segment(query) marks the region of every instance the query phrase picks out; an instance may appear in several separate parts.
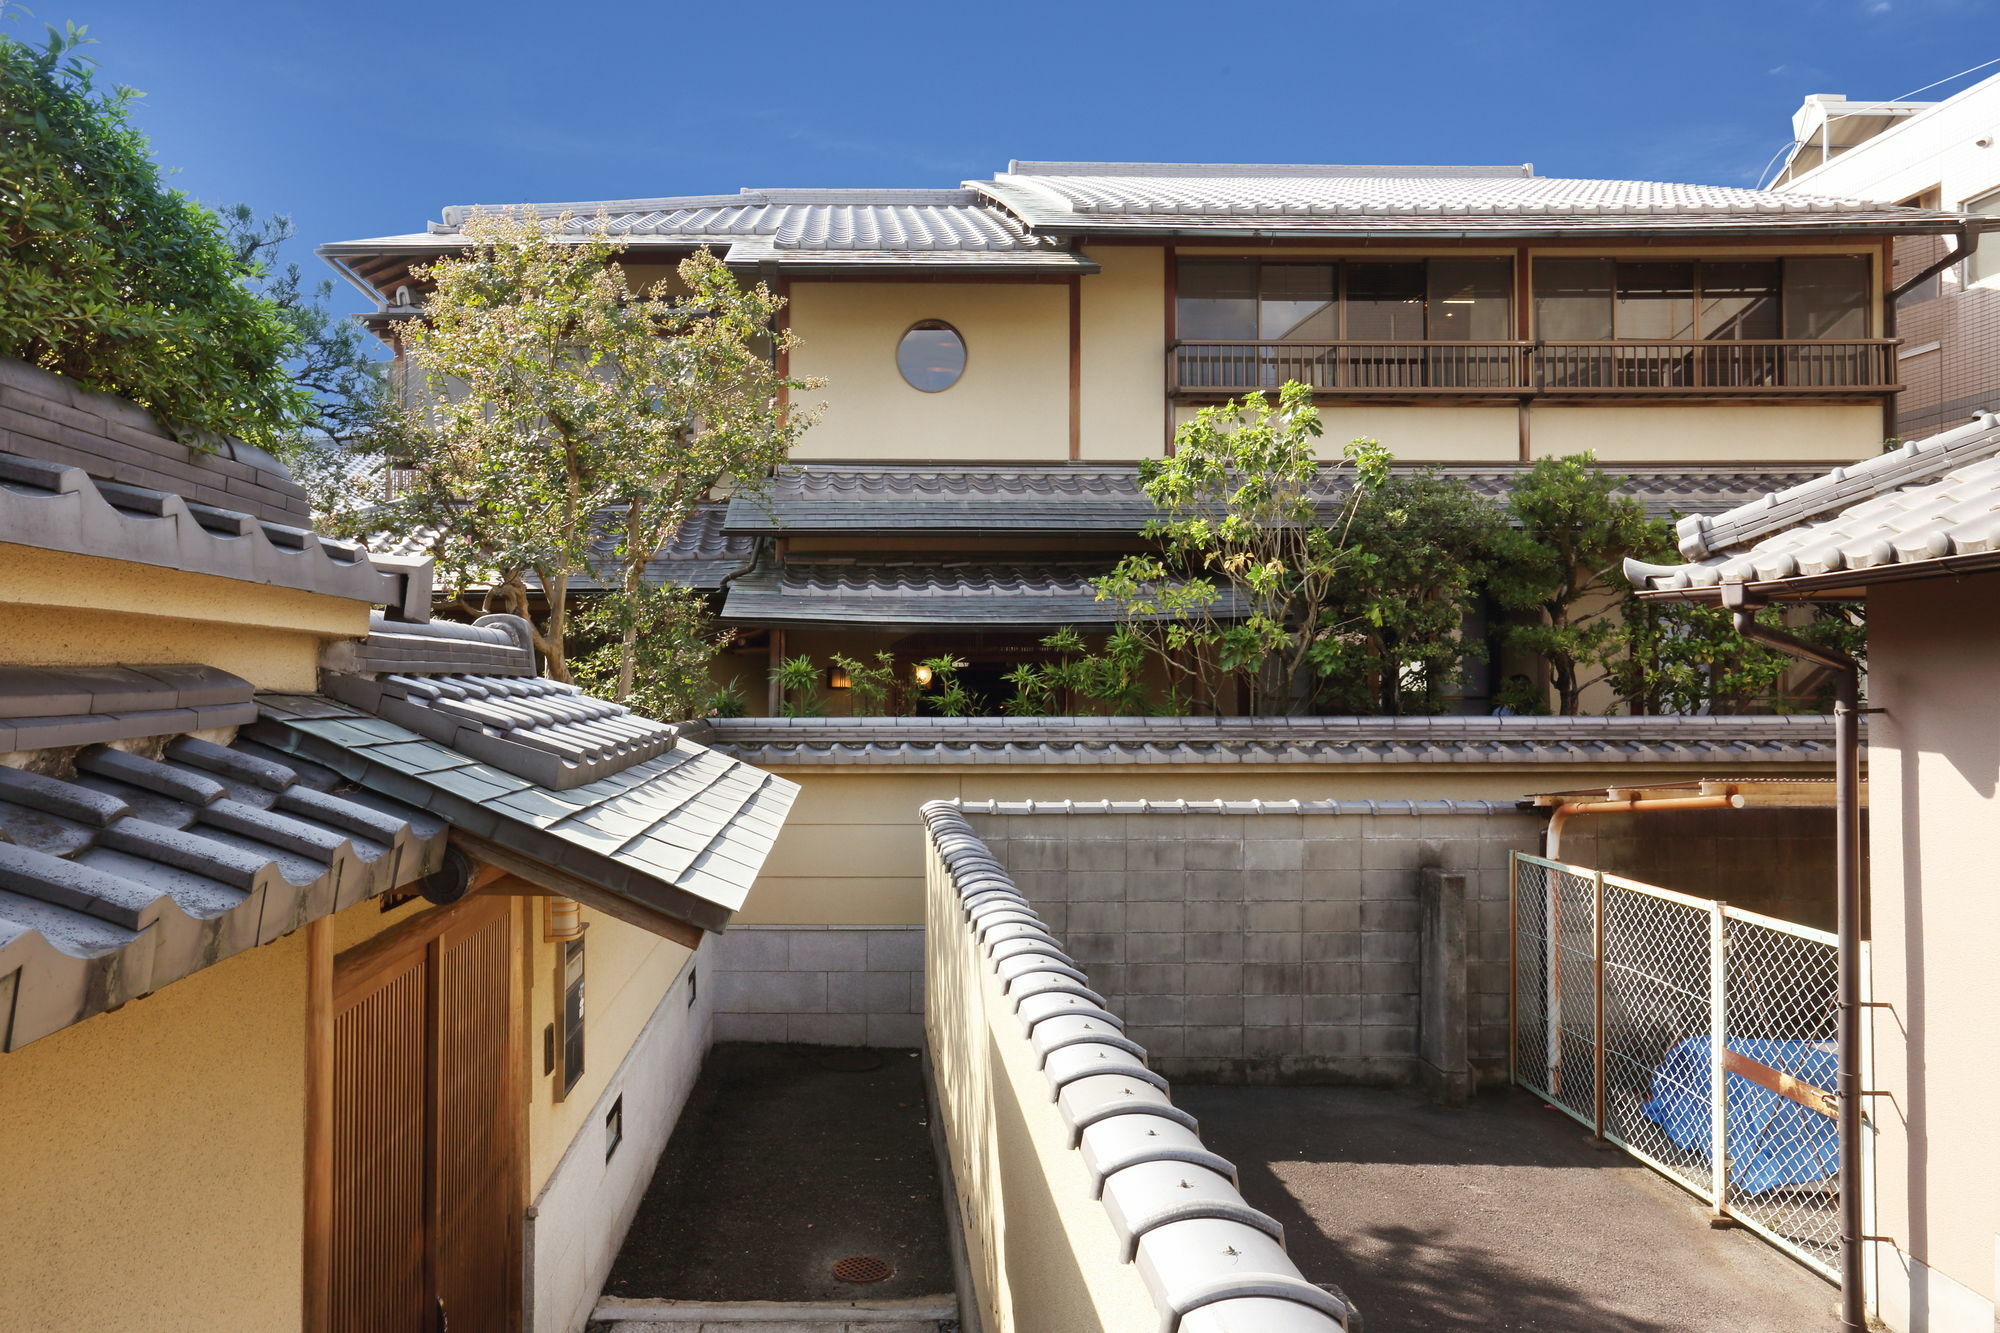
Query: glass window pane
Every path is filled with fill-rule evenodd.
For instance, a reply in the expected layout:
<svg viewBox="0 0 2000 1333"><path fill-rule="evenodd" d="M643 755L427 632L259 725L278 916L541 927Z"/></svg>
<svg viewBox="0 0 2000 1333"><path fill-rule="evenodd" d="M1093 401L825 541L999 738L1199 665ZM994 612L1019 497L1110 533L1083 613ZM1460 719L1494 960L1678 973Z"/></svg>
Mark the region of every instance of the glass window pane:
<svg viewBox="0 0 2000 1333"><path fill-rule="evenodd" d="M1502 258L1480 259L1437 259L1429 262L1429 303L1427 337L1435 341L1502 341L1514 338L1511 304L1512 261Z"/></svg>
<svg viewBox="0 0 2000 1333"><path fill-rule="evenodd" d="M1177 276L1177 336L1183 340L1251 340L1257 337L1257 263L1251 260L1187 260L1180 263Z"/></svg>
<svg viewBox="0 0 2000 1333"><path fill-rule="evenodd" d="M1614 332L1618 340L1649 341L1685 340L1694 337L1693 263L1689 262L1636 261L1617 264L1617 289L1614 307Z"/></svg>
<svg viewBox="0 0 2000 1333"><path fill-rule="evenodd" d="M1615 270L1613 261L1592 259L1535 259L1532 266L1536 336L1549 341L1578 342L1609 341L1612 336L1612 305Z"/></svg>
<svg viewBox="0 0 2000 1333"><path fill-rule="evenodd" d="M1332 264L1302 264L1280 263L1261 266L1258 338L1267 340L1330 341L1338 336L1335 300L1335 270Z"/></svg>
<svg viewBox="0 0 2000 1333"><path fill-rule="evenodd" d="M1989 233L1980 236L1976 249L1966 263L1966 281L1975 282L2000 276L2000 234ZM1990 217L2000 217L2000 191L1967 202L1963 206L1964 211Z"/></svg>
<svg viewBox="0 0 2000 1333"><path fill-rule="evenodd" d="M1421 262L1367 262L1346 265L1346 339L1358 341L1421 341L1424 337L1426 266Z"/></svg>
<svg viewBox="0 0 2000 1333"><path fill-rule="evenodd" d="M897 351L897 361L900 372L911 386L925 392L939 392L954 385L963 374L966 363L966 347L956 330L943 322L927 321L913 326L902 338Z"/></svg>
<svg viewBox="0 0 2000 1333"><path fill-rule="evenodd" d="M1789 339L1852 339L1869 337L1870 265L1868 258L1857 256L1797 257L1784 261L1783 336Z"/></svg>
<svg viewBox="0 0 2000 1333"><path fill-rule="evenodd" d="M1700 336L1709 339L1740 340L1766 340L1780 338L1779 303L1779 265L1774 261L1701 262L1696 268L1700 287Z"/></svg>

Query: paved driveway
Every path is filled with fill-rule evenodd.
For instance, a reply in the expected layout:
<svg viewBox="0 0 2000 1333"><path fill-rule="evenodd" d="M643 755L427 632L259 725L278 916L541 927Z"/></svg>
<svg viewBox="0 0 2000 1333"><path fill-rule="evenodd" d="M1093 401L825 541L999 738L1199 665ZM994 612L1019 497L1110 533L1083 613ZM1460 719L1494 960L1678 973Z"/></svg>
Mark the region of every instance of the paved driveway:
<svg viewBox="0 0 2000 1333"><path fill-rule="evenodd" d="M1308 1278L1342 1285L1363 1311L1367 1333L1687 1333L1815 1333L1833 1328L1834 1288L1745 1230L1712 1230L1698 1201L1618 1151L1592 1147L1582 1126L1515 1091L1486 1094L1467 1110L1438 1109L1413 1093L1344 1088L1246 1088L1176 1085L1174 1101L1198 1116L1208 1145L1238 1164L1247 1200L1285 1224L1290 1252Z"/></svg>

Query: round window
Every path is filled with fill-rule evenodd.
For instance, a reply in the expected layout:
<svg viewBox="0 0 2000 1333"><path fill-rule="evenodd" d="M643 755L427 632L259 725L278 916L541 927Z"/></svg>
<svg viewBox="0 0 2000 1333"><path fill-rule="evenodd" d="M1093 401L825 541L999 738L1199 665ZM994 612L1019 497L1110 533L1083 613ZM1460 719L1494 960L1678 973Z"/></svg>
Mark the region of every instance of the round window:
<svg viewBox="0 0 2000 1333"><path fill-rule="evenodd" d="M914 325L903 335L897 350L898 367L904 379L913 387L924 392L939 392L949 388L962 377L966 364L966 351L964 341L955 329L940 321L923 321Z"/></svg>

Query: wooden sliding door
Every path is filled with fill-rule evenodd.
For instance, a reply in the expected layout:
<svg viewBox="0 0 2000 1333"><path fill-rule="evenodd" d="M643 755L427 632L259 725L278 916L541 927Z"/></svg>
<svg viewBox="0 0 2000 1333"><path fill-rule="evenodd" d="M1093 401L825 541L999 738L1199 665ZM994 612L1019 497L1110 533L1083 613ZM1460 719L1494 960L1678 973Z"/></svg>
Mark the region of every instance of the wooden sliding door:
<svg viewBox="0 0 2000 1333"><path fill-rule="evenodd" d="M417 918L340 956L331 971L330 1105L312 1152L325 1152L323 1200L309 1199L308 1325L332 1333L506 1333L517 1326L520 1288L516 1027L519 973L514 914L507 899L483 895ZM315 1222L325 1231L318 1275L312 1273Z"/></svg>

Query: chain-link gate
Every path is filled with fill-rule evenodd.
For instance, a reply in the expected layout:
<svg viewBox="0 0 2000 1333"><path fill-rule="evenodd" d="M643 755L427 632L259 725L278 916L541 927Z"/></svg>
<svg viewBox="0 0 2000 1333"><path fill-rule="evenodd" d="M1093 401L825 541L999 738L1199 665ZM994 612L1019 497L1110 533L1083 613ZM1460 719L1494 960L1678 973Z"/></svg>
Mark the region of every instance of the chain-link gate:
<svg viewBox="0 0 2000 1333"><path fill-rule="evenodd" d="M1838 1277L1837 1135L1835 1099L1836 939L1827 933L1592 870L1516 853L1511 874L1511 1078L1830 1278Z"/></svg>

